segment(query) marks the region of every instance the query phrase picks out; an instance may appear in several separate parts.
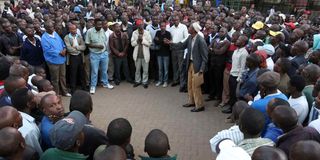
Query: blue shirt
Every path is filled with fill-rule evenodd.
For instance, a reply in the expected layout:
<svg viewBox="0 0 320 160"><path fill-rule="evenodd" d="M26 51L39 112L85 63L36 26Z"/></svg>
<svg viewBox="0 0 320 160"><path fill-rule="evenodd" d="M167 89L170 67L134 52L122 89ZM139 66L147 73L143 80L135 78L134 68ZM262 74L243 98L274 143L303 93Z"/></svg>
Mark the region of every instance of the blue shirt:
<svg viewBox="0 0 320 160"><path fill-rule="evenodd" d="M240 87L239 93L242 98L247 94L248 94L254 97L258 92L257 75L257 73L259 69L257 68L258 69L250 70L249 71L244 73L242 77L243 77L243 82L241 86Z"/></svg>
<svg viewBox="0 0 320 160"><path fill-rule="evenodd" d="M259 110L260 111L264 114L265 118L265 126L263 131L261 135L264 135L266 131L268 125L271 121L269 116L267 115L267 111L266 111L268 103L269 103L269 101L275 98L279 98L281 99L288 100L288 98L282 93L274 93L276 94L272 94L268 95L265 97L253 102L251 106L255 109Z"/></svg>
<svg viewBox="0 0 320 160"><path fill-rule="evenodd" d="M61 56L60 53L66 46L65 46L64 42L56 32L53 33L53 36L49 35L46 31L42 36L41 39L41 43L43 50L45 61L51 64L64 64L66 60L66 58L65 56Z"/></svg>
<svg viewBox="0 0 320 160"><path fill-rule="evenodd" d="M274 123L269 123L267 127L266 131L264 135L261 135L261 137L270 139L271 140L275 143L277 142L279 135L280 137L283 133L283 132L280 128L276 127Z"/></svg>
<svg viewBox="0 0 320 160"><path fill-rule="evenodd" d="M34 46L27 38L23 43L23 45L21 51L21 55L20 59L23 60L27 61L30 65L37 66L42 65L44 62L43 52L40 40L38 38L34 38L36 39L36 43Z"/></svg>
<svg viewBox="0 0 320 160"><path fill-rule="evenodd" d="M50 131L54 124L53 123L47 116L43 116L40 126L40 130L42 141L42 146L43 150L45 150L49 148L53 148L55 146L53 146L49 137L49 135Z"/></svg>

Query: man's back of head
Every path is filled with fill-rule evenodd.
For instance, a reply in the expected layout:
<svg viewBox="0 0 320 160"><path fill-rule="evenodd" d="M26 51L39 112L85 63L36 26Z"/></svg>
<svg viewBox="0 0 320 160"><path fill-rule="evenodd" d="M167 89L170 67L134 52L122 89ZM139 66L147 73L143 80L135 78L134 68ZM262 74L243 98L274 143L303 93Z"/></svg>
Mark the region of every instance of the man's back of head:
<svg viewBox="0 0 320 160"><path fill-rule="evenodd" d="M0 129L6 127L13 127L18 129L19 128L22 126L22 118L19 112L14 107L8 106L3 106L5 107L0 107Z"/></svg>
<svg viewBox="0 0 320 160"><path fill-rule="evenodd" d="M276 107L273 111L271 115L271 118L273 122L274 122L276 126L282 129L285 133L290 131L291 130L296 126L298 121L298 117L296 111L292 108L285 105L281 105L281 106Z"/></svg>
<svg viewBox="0 0 320 160"><path fill-rule="evenodd" d="M147 152L150 157L155 158L160 158L166 156L167 156L168 150L170 150L169 140L166 134L162 131L158 129L153 129L155 130L150 131L145 140L145 149L144 147L145 152Z"/></svg>
<svg viewBox="0 0 320 160"><path fill-rule="evenodd" d="M110 123L107 130L107 136L111 145L118 145L124 148L130 143L130 140L132 132L132 127L130 123L127 119L121 118L117 118L110 122Z"/></svg>
<svg viewBox="0 0 320 160"><path fill-rule="evenodd" d="M270 146L262 146L258 148L254 151L254 152L252 156L252 160L286 160L288 159L285 153L280 149Z"/></svg>
<svg viewBox="0 0 320 160"><path fill-rule="evenodd" d="M254 138L255 137L260 137L260 135L264 127L265 123L265 119L263 113L255 109L251 108L247 108L241 113L239 121L239 126L240 130L244 133L245 136Z"/></svg>
<svg viewBox="0 0 320 160"><path fill-rule="evenodd" d="M25 145L24 139L23 138L21 134L16 128L11 127L7 127L0 130L0 156L3 157L10 159L16 156L20 155L19 159L20 157L22 160L22 155Z"/></svg>
<svg viewBox="0 0 320 160"><path fill-rule="evenodd" d="M90 112L91 114L93 108L93 104L92 99L89 93L86 92L81 90L78 90L74 92L70 100L70 103L69 108L70 112L74 111L75 110L79 111L83 114L88 118L89 118Z"/></svg>
<svg viewBox="0 0 320 160"><path fill-rule="evenodd" d="M101 152L94 156L94 160L126 160L127 156L126 158L126 154L124 150L124 149L119 146L115 145L111 145L113 146L110 146L106 148Z"/></svg>
<svg viewBox="0 0 320 160"><path fill-rule="evenodd" d="M289 156L291 160L316 160L320 159L320 145L318 142L310 140L305 140L307 141L300 141L296 143L291 147L290 151Z"/></svg>

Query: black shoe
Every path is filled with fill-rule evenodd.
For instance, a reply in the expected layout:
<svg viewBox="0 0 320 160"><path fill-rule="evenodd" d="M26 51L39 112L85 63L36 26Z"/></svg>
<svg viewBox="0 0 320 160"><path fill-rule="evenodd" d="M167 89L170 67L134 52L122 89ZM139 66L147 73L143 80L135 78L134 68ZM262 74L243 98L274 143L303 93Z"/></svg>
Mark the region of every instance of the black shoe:
<svg viewBox="0 0 320 160"><path fill-rule="evenodd" d="M204 109L206 108L202 107L197 109L195 108L190 111L192 112L200 112L206 110Z"/></svg>
<svg viewBox="0 0 320 160"><path fill-rule="evenodd" d="M117 86L121 83L118 81L113 82L116 84L114 85L118 85Z"/></svg>
<svg viewBox="0 0 320 160"><path fill-rule="evenodd" d="M222 113L229 114L233 113L232 112L231 106L230 108L226 108L225 110L222 110Z"/></svg>
<svg viewBox="0 0 320 160"><path fill-rule="evenodd" d="M188 108L189 107L194 107L195 105L196 104L186 103L188 104L184 104L182 107Z"/></svg>
<svg viewBox="0 0 320 160"><path fill-rule="evenodd" d="M185 88L181 88L180 87L179 92L184 93L188 92L187 91L187 89Z"/></svg>
<svg viewBox="0 0 320 160"><path fill-rule="evenodd" d="M137 87L142 84L140 83L135 82L133 86L133 87Z"/></svg>
<svg viewBox="0 0 320 160"><path fill-rule="evenodd" d="M179 82L175 82L171 84L171 87L175 87L175 86L179 85Z"/></svg>
<svg viewBox="0 0 320 160"><path fill-rule="evenodd" d="M143 84L143 86L146 90L148 88L148 84Z"/></svg>

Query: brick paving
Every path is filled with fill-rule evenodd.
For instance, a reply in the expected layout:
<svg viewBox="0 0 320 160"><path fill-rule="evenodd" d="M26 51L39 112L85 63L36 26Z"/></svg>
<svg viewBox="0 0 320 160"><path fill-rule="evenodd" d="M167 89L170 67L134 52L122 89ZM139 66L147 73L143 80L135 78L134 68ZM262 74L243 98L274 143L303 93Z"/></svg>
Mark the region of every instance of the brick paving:
<svg viewBox="0 0 320 160"><path fill-rule="evenodd" d="M215 155L210 151L209 140L216 132L226 128L231 125L224 123L226 116L220 112L220 109L213 106L217 105L215 101L205 103L206 109L204 112L195 113L191 113L189 108L184 108L181 106L187 102L187 93L179 93L177 87L159 88L151 84L148 89L145 89L141 86L134 88L129 83L121 83L120 86L116 86L112 91L104 88L97 88L96 94L92 96L94 105L93 111L91 115L91 120L96 127L106 130L108 123L115 118L123 117L128 119L133 127L133 130L131 142L134 147L136 156L139 155L145 155L144 150L144 140L149 131L156 128L163 130L168 135L171 147L170 155L174 155L177 154L179 160L210 160L215 159ZM68 112L69 98L64 98L64 106Z"/></svg>

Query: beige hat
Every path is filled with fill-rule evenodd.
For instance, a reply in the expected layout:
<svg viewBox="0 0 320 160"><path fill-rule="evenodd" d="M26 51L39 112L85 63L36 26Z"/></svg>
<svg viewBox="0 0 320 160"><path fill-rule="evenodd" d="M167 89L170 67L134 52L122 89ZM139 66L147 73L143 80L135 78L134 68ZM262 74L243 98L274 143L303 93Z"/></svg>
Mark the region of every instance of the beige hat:
<svg viewBox="0 0 320 160"><path fill-rule="evenodd" d="M276 72L272 71L267 71L269 72L266 72L259 76L257 79L258 84L259 84L265 87L272 88L277 87L279 85L280 81L280 74Z"/></svg>

